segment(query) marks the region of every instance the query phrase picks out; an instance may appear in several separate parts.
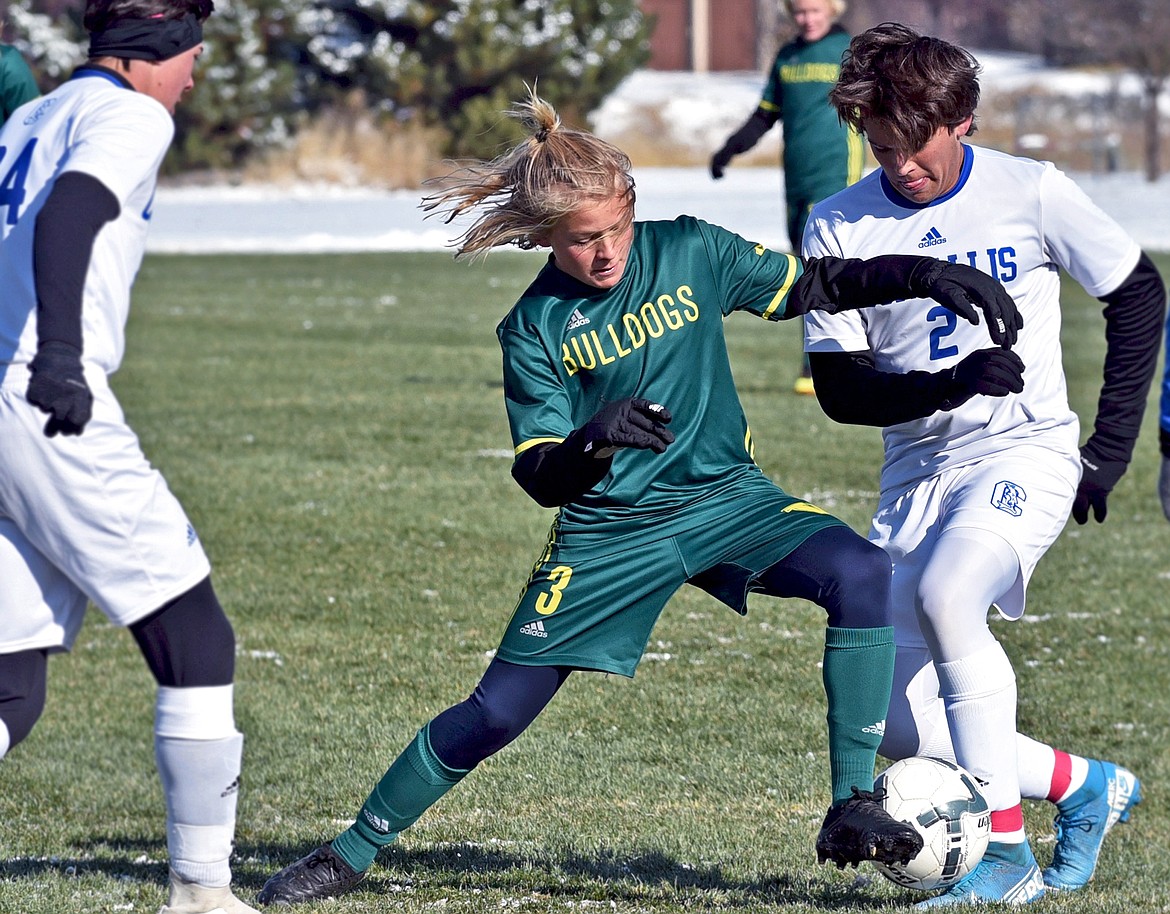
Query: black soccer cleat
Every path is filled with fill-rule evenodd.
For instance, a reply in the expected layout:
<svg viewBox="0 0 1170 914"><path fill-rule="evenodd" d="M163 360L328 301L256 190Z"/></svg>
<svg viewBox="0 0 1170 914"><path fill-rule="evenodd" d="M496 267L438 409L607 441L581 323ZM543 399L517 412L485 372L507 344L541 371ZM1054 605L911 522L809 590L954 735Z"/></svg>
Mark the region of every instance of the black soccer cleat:
<svg viewBox="0 0 1170 914"><path fill-rule="evenodd" d="M258 902L265 905L288 906L304 902L336 896L347 892L363 880L366 874L353 869L333 850L330 844L324 844L305 857L284 868L267 880L257 897Z"/></svg>
<svg viewBox="0 0 1170 914"><path fill-rule="evenodd" d="M923 849L923 837L911 825L894 819L881 805L884 795L883 791L862 791L853 786L853 796L835 804L828 810L816 842L818 864L830 860L840 869L866 861L887 864L906 864Z"/></svg>

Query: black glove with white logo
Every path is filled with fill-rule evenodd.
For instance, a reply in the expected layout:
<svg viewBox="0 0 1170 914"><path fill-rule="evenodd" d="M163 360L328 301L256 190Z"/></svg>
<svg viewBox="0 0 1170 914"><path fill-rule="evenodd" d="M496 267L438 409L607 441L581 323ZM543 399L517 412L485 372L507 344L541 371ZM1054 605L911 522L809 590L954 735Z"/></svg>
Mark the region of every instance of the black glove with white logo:
<svg viewBox="0 0 1170 914"><path fill-rule="evenodd" d="M619 448L630 447L640 449L648 449L660 454L675 440L673 435L665 426L672 418L669 410L665 407L642 398L634 397L611 402L604 405L581 429L584 454L597 458L609 457Z"/></svg>
<svg viewBox="0 0 1170 914"><path fill-rule="evenodd" d="M81 351L67 342L51 341L41 344L29 366L31 377L26 394L28 401L50 415L43 430L46 436L53 437L59 433L65 435L80 435L92 416L93 395L85 379L81 361Z"/></svg>
<svg viewBox="0 0 1170 914"><path fill-rule="evenodd" d="M1077 523L1082 525L1088 523L1089 509L1092 508L1094 518L1099 524L1105 520L1107 513L1107 497L1126 470L1127 462L1104 459L1097 453L1091 440L1081 448L1080 457L1082 468L1082 475L1077 491L1072 510L1073 516Z"/></svg>
<svg viewBox="0 0 1170 914"><path fill-rule="evenodd" d="M952 368L948 386L950 390L942 405L942 409L953 410L976 395L999 397L1021 392L1024 386L1023 375L1024 363L1018 354L1010 350L999 348L988 348L971 353Z"/></svg>
<svg viewBox="0 0 1170 914"><path fill-rule="evenodd" d="M933 261L925 269L915 270L912 280L914 290L922 296L933 299L973 324L979 324L977 308L984 313L991 341L1005 348L1010 348L1017 340L1023 321L1013 300L1000 283L984 273L966 265L944 261Z"/></svg>

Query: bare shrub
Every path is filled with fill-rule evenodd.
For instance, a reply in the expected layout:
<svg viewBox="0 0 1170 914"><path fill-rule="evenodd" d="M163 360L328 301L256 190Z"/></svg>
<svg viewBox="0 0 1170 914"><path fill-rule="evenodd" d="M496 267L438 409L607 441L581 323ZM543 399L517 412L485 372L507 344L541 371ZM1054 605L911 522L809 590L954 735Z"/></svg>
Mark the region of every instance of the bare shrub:
<svg viewBox="0 0 1170 914"><path fill-rule="evenodd" d="M371 110L361 91L351 94L343 105L324 110L300 129L288 147L267 152L245 167L243 180L272 183L315 182L355 186L371 186L392 189L419 187L424 180L441 170L441 133L414 120L398 120Z"/></svg>

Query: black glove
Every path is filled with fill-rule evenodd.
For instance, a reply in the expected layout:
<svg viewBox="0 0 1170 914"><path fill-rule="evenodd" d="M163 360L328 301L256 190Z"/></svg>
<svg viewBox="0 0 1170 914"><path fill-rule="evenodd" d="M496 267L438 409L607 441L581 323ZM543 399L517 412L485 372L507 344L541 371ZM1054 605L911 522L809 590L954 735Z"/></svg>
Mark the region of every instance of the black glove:
<svg viewBox="0 0 1170 914"><path fill-rule="evenodd" d="M723 177L725 169L735 154L725 145L713 155L710 164L710 174L713 179L718 180Z"/></svg>
<svg viewBox="0 0 1170 914"><path fill-rule="evenodd" d="M665 426L672 418L670 412L665 407L642 398L634 397L607 403L582 428L583 453L592 457L603 458L612 455L618 448L629 447L651 450L660 454L675 440L673 435Z"/></svg>
<svg viewBox="0 0 1170 914"><path fill-rule="evenodd" d="M1128 464L1122 461L1101 459L1095 452L1091 440L1081 448L1080 458L1083 471L1072 509L1073 516L1078 524L1085 524L1088 520L1089 508L1092 507L1094 519L1099 523L1105 520L1107 512L1107 497L1126 470Z"/></svg>
<svg viewBox="0 0 1170 914"><path fill-rule="evenodd" d="M86 382L82 367L80 350L65 342L49 341L40 345L30 365L31 378L26 395L28 401L50 416L44 428L45 436L52 437L59 433L66 435L80 435L92 416L93 395Z"/></svg>
<svg viewBox="0 0 1170 914"><path fill-rule="evenodd" d="M999 397L1021 392L1024 386L1023 376L1024 364L1018 353L1000 348L988 348L971 353L951 369L948 394L941 408L948 410L956 408L976 395Z"/></svg>
<svg viewBox="0 0 1170 914"><path fill-rule="evenodd" d="M983 273L969 266L945 261L935 261L920 272L916 270L912 279L913 287L919 294L933 299L973 324L979 323L976 307L985 314L991 341L1008 349L1016 342L1023 320L1013 300L1000 283Z"/></svg>
<svg viewBox="0 0 1170 914"><path fill-rule="evenodd" d="M726 167L733 157L752 148L772 126L777 118L757 109L739 129L729 137L721 149L714 154L710 163L710 171L712 178L717 180L722 178Z"/></svg>

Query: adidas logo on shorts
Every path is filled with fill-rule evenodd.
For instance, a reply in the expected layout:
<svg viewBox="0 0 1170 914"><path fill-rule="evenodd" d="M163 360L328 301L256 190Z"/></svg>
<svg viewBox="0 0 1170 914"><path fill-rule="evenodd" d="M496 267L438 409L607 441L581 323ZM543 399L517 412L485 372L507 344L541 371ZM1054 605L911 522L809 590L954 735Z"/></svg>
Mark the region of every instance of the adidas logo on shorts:
<svg viewBox="0 0 1170 914"><path fill-rule="evenodd" d="M542 621L538 620L526 624L520 628L520 634L541 638L547 638L548 634L545 629Z"/></svg>

